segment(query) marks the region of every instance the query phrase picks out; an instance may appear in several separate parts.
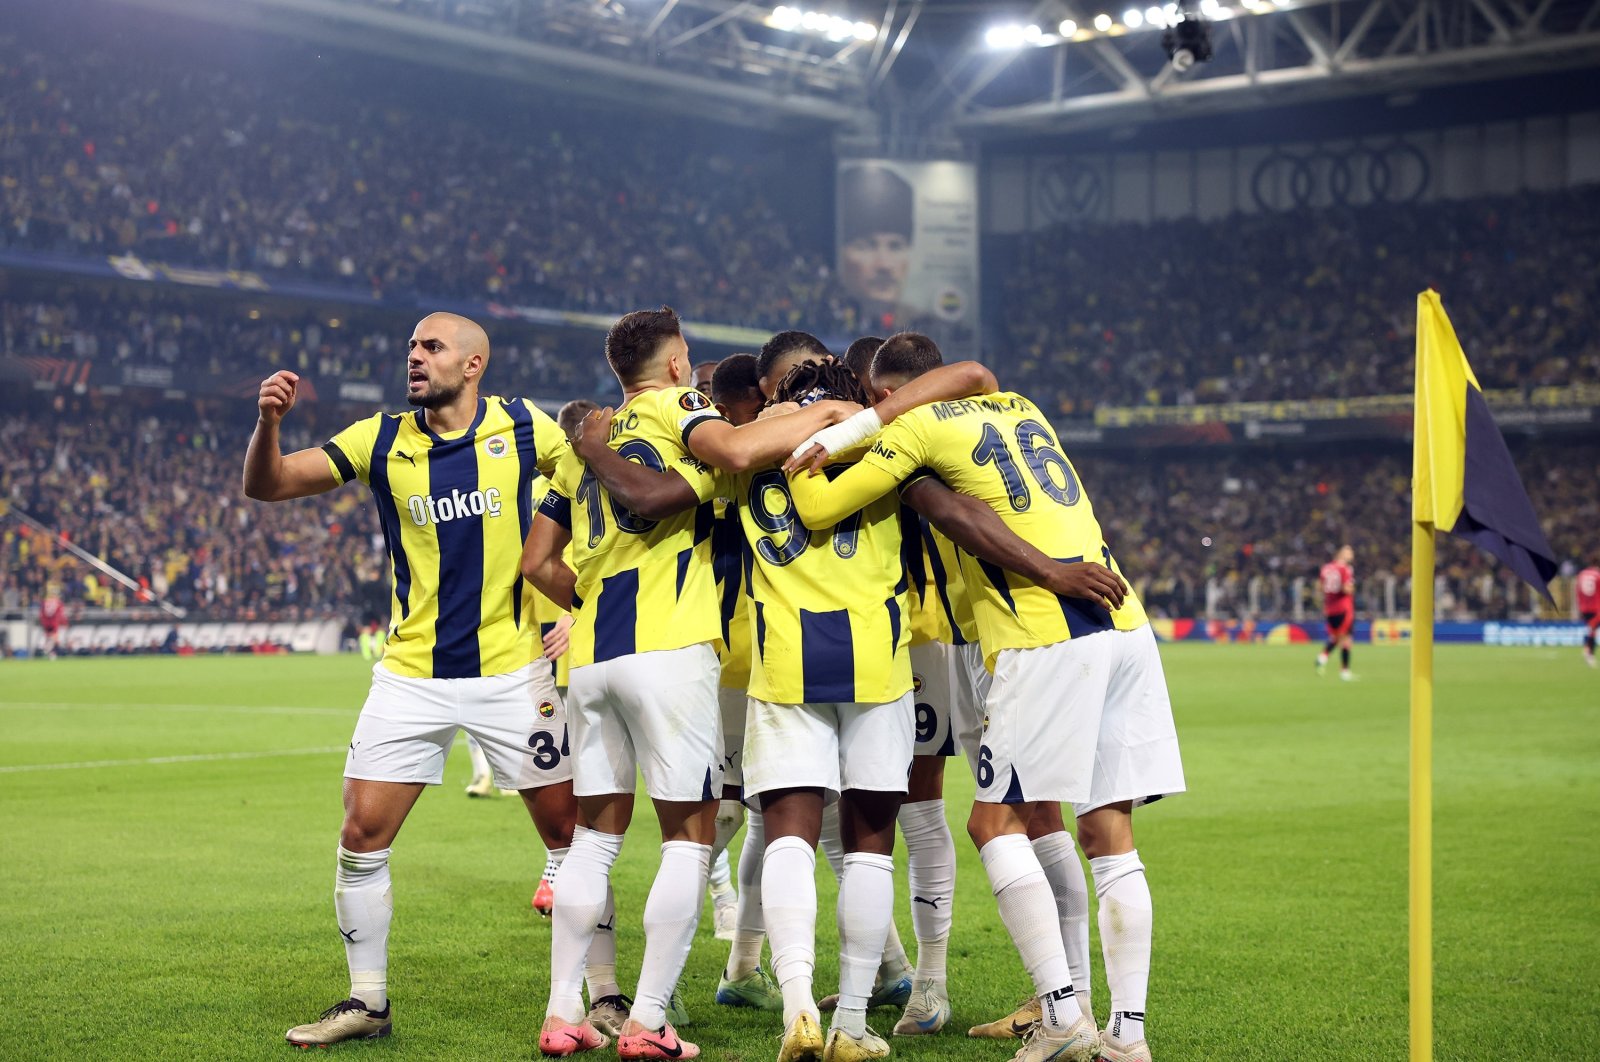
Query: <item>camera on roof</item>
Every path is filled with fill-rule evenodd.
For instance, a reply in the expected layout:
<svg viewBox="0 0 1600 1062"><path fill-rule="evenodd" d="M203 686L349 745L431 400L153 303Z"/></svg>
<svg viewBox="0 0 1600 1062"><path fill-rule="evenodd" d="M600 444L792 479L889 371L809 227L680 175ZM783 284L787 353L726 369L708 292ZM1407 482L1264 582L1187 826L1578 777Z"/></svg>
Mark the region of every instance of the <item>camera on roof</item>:
<svg viewBox="0 0 1600 1062"><path fill-rule="evenodd" d="M1184 0L1180 3L1176 20L1172 21L1162 33L1161 43L1175 70L1179 73L1187 72L1195 63L1208 61L1212 57L1213 51L1210 35L1210 24L1201 12L1198 0Z"/></svg>

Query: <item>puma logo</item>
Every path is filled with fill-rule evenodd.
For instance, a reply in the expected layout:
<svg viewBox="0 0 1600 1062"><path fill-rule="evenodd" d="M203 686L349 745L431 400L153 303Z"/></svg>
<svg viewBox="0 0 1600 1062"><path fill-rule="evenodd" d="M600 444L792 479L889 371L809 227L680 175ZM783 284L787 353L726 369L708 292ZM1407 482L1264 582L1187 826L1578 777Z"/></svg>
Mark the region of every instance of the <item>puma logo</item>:
<svg viewBox="0 0 1600 1062"><path fill-rule="evenodd" d="M413 456L402 451L396 450L391 454L394 458L402 458L408 461L414 469L415 467L415 461Z"/></svg>
<svg viewBox="0 0 1600 1062"><path fill-rule="evenodd" d="M926 904L935 910L938 910L939 903L944 897L936 897L929 899L918 896L913 896L914 903L919 903Z"/></svg>
<svg viewBox="0 0 1600 1062"><path fill-rule="evenodd" d="M356 930L345 931L341 928L339 931L348 943L355 943L355 936Z"/></svg>

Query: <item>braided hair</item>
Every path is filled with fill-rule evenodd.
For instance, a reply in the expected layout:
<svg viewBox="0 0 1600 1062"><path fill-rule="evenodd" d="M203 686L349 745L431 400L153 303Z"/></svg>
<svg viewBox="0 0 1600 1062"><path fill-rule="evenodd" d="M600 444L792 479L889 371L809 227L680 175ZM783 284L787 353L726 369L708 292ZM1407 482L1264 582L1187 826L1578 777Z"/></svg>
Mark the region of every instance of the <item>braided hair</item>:
<svg viewBox="0 0 1600 1062"><path fill-rule="evenodd" d="M803 407L819 400L834 399L853 402L863 406L872 405L871 401L859 379L843 362L829 360L803 362L789 371L775 388L773 399L775 403L794 402Z"/></svg>

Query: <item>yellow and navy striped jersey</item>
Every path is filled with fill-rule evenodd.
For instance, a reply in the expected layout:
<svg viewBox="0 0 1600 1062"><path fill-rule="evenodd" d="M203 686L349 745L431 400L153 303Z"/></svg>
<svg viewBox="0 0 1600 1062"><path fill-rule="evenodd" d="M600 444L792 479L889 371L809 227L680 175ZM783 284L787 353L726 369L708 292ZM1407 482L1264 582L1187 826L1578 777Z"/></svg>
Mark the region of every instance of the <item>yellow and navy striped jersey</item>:
<svg viewBox="0 0 1600 1062"><path fill-rule="evenodd" d="M746 541L746 580L751 601L751 629L754 641L748 690L751 697L778 704L847 702L884 703L895 700L911 689L910 641L899 503L892 495L877 500L825 530L808 531L800 519L785 475L776 468L738 477L739 513Z"/></svg>
<svg viewBox="0 0 1600 1062"><path fill-rule="evenodd" d="M526 589L524 608L530 608L538 626L537 640L532 649L536 657L542 656L543 638L568 613L530 585ZM554 681L559 688L564 689L569 686L570 648L553 662ZM542 475L533 485L533 498L536 509L542 502L550 487L550 479ZM564 559L568 565L572 564L570 543L564 554Z"/></svg>
<svg viewBox="0 0 1600 1062"><path fill-rule="evenodd" d="M979 640L975 619L961 572L961 550L919 514L907 507L902 510L903 553L906 571L909 578L908 597L913 646L935 642L956 645L968 644ZM912 482L923 477L913 477Z"/></svg>
<svg viewBox="0 0 1600 1062"><path fill-rule="evenodd" d="M792 488L801 511L821 519L883 493L885 483L913 478L926 469L953 489L984 501L1013 532L1058 561L1096 561L1120 572L1104 539L1088 496L1044 415L1028 399L1010 392L978 398L928 404L900 416L881 433L858 466L829 484L820 477L800 477ZM1148 622L1143 606L1132 589L1114 612L1086 599L1062 597L1002 567L962 554L962 570L989 668L1001 649L1038 647L1110 629L1132 630Z"/></svg>
<svg viewBox="0 0 1600 1062"><path fill-rule="evenodd" d="M639 653L721 641L721 621L712 562L712 500L727 493L727 479L686 451L686 433L703 420L720 417L698 390L667 388L640 393L614 414L610 444L618 453L658 471L675 470L694 488L702 504L660 521L642 519L614 501L577 455L570 451L557 468L540 511L572 531L572 563L576 576L571 644L572 668Z"/></svg>
<svg viewBox="0 0 1600 1062"><path fill-rule="evenodd" d="M342 430L323 446L336 482L360 481L370 487L378 512L393 576L391 621L384 647L383 666L405 677L458 678L503 674L527 666L535 651L530 643L535 627L526 613L519 558L534 514L532 482L540 472L550 473L570 447L552 418L524 399L481 396L473 423L466 430L439 435L428 427L423 410L374 416Z"/></svg>
<svg viewBox="0 0 1600 1062"><path fill-rule="evenodd" d="M715 521L713 529L713 562L722 621L722 645L719 651L721 668L720 685L725 688L744 690L748 688L751 669L751 631L749 599L744 580L747 547L736 504L720 499L715 502Z"/></svg>

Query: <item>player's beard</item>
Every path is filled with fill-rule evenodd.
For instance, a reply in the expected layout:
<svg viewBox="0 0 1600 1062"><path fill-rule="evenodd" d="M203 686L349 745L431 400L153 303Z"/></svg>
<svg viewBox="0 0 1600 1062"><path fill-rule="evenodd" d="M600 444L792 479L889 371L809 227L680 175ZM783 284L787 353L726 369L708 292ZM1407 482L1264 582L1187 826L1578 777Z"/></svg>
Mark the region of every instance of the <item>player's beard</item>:
<svg viewBox="0 0 1600 1062"><path fill-rule="evenodd" d="M436 384L430 380L425 391L419 394L408 394L408 401L411 405L431 410L437 409L454 401L464 391L464 381L456 384L452 387Z"/></svg>

